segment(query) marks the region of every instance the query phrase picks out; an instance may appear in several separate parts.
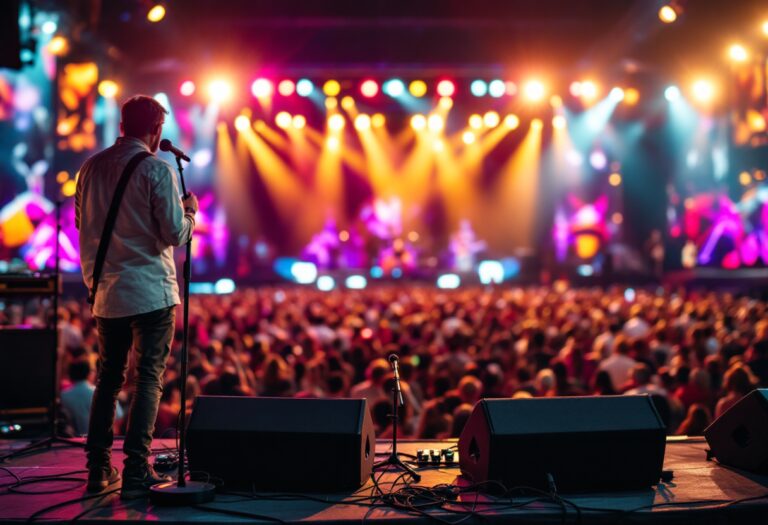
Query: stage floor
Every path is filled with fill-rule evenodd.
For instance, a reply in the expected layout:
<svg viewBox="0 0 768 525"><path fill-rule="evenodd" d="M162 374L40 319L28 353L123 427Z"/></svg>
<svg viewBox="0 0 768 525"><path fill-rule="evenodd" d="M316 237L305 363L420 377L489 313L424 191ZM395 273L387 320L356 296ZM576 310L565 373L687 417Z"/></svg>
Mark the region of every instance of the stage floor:
<svg viewBox="0 0 768 525"><path fill-rule="evenodd" d="M668 441L664 469L673 471L673 480L644 491L561 495L573 505L561 506L551 501L536 501L534 497L521 495L503 501L474 493L464 493L458 498L462 505L451 505L442 509L423 507L422 513L389 507L380 499L365 500L376 491L372 481L355 493L313 494L314 499L297 495L290 497L261 493L257 495L219 494L214 502L193 508L174 508L154 507L147 501L121 502L117 493L101 494L84 501L85 492L84 453L80 448L66 447L44 450L8 461L0 466L0 522L38 521L57 522L121 523L140 521L159 521L167 523L290 523L307 522L314 523L415 522L471 523L665 523L768 523L768 478L726 468L705 459L707 446L702 438ZM458 467L423 468L420 486L458 483ZM400 443L400 451L413 454L420 448L446 448L455 445L455 441L432 442L410 441ZM68 479L25 484L9 492L15 475L23 479L66 473ZM381 476L380 487L387 493L398 476L396 472L386 472ZM0 455L22 446L22 442L0 441ZM158 451L174 446L172 440L155 440L154 447ZM390 441L379 441L376 453L386 453L391 445ZM116 465L122 461L122 453L115 452ZM475 516L465 512L474 508Z"/></svg>

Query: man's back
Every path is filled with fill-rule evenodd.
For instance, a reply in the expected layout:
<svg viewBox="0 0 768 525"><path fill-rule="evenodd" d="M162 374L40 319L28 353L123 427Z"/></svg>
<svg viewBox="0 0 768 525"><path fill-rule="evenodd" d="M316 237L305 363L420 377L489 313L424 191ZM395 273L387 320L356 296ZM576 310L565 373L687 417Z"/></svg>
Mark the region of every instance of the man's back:
<svg viewBox="0 0 768 525"><path fill-rule="evenodd" d="M153 155L139 162L128 184L120 206L103 268L93 313L98 317L113 318L141 314L180 303L172 246L177 246L189 237L191 221L185 221L175 174L168 164ZM120 137L115 145L88 159L79 174L76 201L76 223L80 232L81 262L85 284L91 288L94 263L105 220L118 182L125 166L134 155L143 151L149 151L146 144L137 138Z"/></svg>

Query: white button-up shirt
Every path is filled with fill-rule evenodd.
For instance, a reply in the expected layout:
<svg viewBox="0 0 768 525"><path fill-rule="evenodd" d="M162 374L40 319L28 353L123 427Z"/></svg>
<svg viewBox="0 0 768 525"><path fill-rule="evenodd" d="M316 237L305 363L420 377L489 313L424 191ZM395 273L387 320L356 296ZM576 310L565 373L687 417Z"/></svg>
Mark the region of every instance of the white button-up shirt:
<svg viewBox="0 0 768 525"><path fill-rule="evenodd" d="M107 318L128 317L180 304L180 300L172 247L186 243L192 234L195 224L193 214L184 214L176 173L168 163L153 155L142 160L136 168L126 188L117 216L102 272L93 310L95 316ZM119 137L114 145L88 159L79 172L75 201L76 223L79 233L81 266L85 284L90 289L92 285L94 264L100 239L113 194L124 168L135 154L150 150L142 140L131 137Z"/></svg>

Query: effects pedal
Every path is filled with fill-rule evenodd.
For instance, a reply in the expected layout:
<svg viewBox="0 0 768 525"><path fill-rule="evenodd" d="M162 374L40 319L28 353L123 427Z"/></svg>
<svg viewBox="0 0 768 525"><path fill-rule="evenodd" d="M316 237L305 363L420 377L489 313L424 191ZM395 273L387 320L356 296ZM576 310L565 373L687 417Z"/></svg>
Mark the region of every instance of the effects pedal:
<svg viewBox="0 0 768 525"><path fill-rule="evenodd" d="M162 453L156 455L154 461L153 466L156 470L161 471L167 471L175 469L178 467L178 454L174 451L175 452Z"/></svg>

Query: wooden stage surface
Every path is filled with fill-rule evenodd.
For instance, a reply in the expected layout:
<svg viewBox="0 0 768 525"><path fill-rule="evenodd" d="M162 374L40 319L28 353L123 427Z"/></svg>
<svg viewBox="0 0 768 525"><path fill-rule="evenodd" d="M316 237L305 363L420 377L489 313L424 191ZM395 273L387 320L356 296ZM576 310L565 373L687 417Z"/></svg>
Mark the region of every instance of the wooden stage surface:
<svg viewBox="0 0 768 525"><path fill-rule="evenodd" d="M354 493L298 495L256 494L219 494L214 502L193 508L174 508L154 507L146 500L121 502L117 493L102 494L84 501L85 491L84 454L81 448L57 446L5 462L0 467L0 522L58 522L121 523L147 521L181 524L196 523L363 523L369 521L379 523L535 523L768 523L768 478L726 468L705 458L707 446L702 438L668 441L664 469L673 471L674 479L644 491L561 495L568 503L559 504L549 499L520 494L504 500L469 492L459 495L458 502L441 508L424 506L421 513L390 507L388 498L367 498L376 492L372 482ZM458 467L423 468L420 486L431 487L440 484L461 484ZM400 451L413 454L420 448L446 448L455 445L455 441L434 442L409 441L398 444ZM68 473L65 480L48 480L13 487L14 474L22 479ZM387 471L379 479L383 493L388 493L399 474ZM22 446L22 442L0 441L0 455ZM155 440L155 451L173 446L172 440ZM390 441L378 441L376 453L386 453L391 445ZM116 451L114 460L119 466L123 455ZM403 489L402 481L396 488Z"/></svg>

